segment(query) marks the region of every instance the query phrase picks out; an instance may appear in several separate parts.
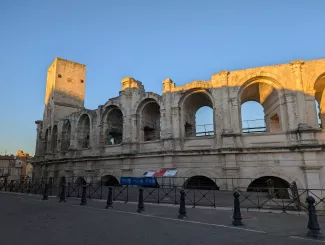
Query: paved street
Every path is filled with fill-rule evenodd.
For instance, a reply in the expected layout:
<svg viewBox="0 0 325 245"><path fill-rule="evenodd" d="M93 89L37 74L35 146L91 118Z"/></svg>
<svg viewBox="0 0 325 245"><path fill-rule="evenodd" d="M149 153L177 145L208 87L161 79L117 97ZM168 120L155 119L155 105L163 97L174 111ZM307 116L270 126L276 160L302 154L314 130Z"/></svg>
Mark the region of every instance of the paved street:
<svg viewBox="0 0 325 245"><path fill-rule="evenodd" d="M143 215L136 213L136 205L128 204L114 203L114 209L104 210L105 202L88 200L87 206L79 206L80 199L71 198L65 203L58 203L58 198L51 198L47 201L41 201L41 196L13 194L0 192L0 229L1 245L16 245L20 244L29 245L95 245L99 244L140 245L184 244L188 245L209 244L261 244L265 245L272 244L325 244L325 241L307 240L306 236L308 217L304 215L251 212L242 212L244 226L239 228L233 227L231 221L232 212L212 209L187 209L189 218L185 222L177 219L178 208L145 204L146 211ZM321 227L325 222L325 217L320 215L319 220Z"/></svg>

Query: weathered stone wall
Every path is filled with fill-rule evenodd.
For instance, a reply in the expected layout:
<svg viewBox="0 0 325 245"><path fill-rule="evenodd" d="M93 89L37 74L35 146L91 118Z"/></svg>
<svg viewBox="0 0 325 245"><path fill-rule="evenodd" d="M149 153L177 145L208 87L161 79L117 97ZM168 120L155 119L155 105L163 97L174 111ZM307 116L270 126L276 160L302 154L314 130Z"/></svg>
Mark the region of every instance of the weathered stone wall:
<svg viewBox="0 0 325 245"><path fill-rule="evenodd" d="M56 72L62 74L61 81L67 77L66 73L79 85L69 85L70 83L59 83L60 91L78 88L78 93L70 96L80 98L80 103L66 97L56 97L55 101L62 109L53 110L54 118L62 118L59 120L38 122L38 132L36 154L34 165L38 176L54 176L54 172L59 176L86 176L88 180L93 176L113 175L117 178L121 176L140 176L147 170L178 169L178 176L190 177L197 174L217 179L218 185L225 181L227 188L231 188L230 183L223 178L258 178L264 176L277 176L289 182L296 181L300 188L323 188L325 179L323 167L325 156L322 150L324 146L325 134L318 125L315 104L315 97L320 103L321 113L325 110L321 100L325 85L322 79L325 72L325 60L314 60L310 61L295 61L291 63L229 72L223 71L213 75L209 81L195 81L179 87L170 79L163 80L164 88L162 95L146 92L141 82L129 77L122 79L122 89L118 97L113 98L95 110L83 109L83 94L84 86L79 84L81 76L84 80L85 70L83 66L68 64L69 69L57 68ZM241 122L241 104L249 100L257 101L264 107L267 132L256 134L243 134ZM210 106L213 110L214 136L195 137L195 113L201 106ZM107 130L118 123L114 110L122 114L122 143L107 144ZM160 113L159 136L145 141L143 128L147 125L157 125L157 117ZM45 143L40 132L52 134L55 124L58 128L56 151L51 148L53 137L49 137ZM64 113L65 102L74 104L76 111L68 115ZM69 139L62 125L68 120L71 126L71 133ZM232 185L245 186L249 184L246 179L237 179ZM89 137L89 143L86 148L80 140L84 140L85 132ZM187 134L186 123L193 125L191 133ZM86 130L83 123L85 117L90 119ZM62 150L62 141L69 145L68 149ZM46 143L48 152L41 151ZM152 108L160 108L159 114ZM150 104L155 106L150 109ZM70 106L66 105L67 111Z"/></svg>

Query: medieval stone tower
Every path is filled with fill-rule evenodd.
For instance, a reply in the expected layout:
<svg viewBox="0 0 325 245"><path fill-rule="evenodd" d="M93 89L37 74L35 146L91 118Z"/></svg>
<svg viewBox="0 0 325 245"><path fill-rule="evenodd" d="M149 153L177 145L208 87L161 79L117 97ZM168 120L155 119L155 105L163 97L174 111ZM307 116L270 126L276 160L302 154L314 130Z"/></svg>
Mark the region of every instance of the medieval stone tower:
<svg viewBox="0 0 325 245"><path fill-rule="evenodd" d="M52 125L58 120L63 117L67 116L76 111L80 108L84 108L84 99L86 68L86 66L78 63L59 58L55 58L53 62L50 66L47 73L47 80L45 98L45 102L43 118L43 127L47 128Z"/></svg>
<svg viewBox="0 0 325 245"><path fill-rule="evenodd" d="M48 69L47 76L43 121L36 121L37 127L37 136L38 142L36 146L36 150L45 154L50 151L57 149L57 144L51 144L50 142L54 140L56 142L57 136L61 133L57 126L57 122L64 117L68 116L72 113L84 108L84 104L86 68L85 65L60 58L55 58L53 62Z"/></svg>

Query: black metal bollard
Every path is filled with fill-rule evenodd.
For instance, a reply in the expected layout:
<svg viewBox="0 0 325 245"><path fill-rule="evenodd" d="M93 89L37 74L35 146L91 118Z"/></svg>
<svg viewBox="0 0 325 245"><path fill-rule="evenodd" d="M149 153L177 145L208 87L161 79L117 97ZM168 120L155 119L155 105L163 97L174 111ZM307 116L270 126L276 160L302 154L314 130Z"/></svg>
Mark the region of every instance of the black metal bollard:
<svg viewBox="0 0 325 245"><path fill-rule="evenodd" d="M234 207L233 220L232 224L235 226L242 226L243 224L241 220L242 220L242 217L240 209L240 205L239 198L240 195L236 190L233 195L234 197Z"/></svg>
<svg viewBox="0 0 325 245"><path fill-rule="evenodd" d="M112 189L112 187L109 187L108 196L108 197L105 209L112 208L113 208L113 204L112 206L113 202Z"/></svg>
<svg viewBox="0 0 325 245"><path fill-rule="evenodd" d="M315 203L315 199L313 197L309 196L306 199L306 200L308 204L308 209L309 217L308 226L307 226L309 230L307 234L308 237L317 238L318 238L322 235L320 231L320 227L317 218L317 216L314 204Z"/></svg>
<svg viewBox="0 0 325 245"><path fill-rule="evenodd" d="M80 205L87 205L86 193L87 189L87 185L83 185L83 187L81 201Z"/></svg>
<svg viewBox="0 0 325 245"><path fill-rule="evenodd" d="M181 194L180 201L180 205L178 218L180 219L184 219L188 218L186 211L185 202L185 194L184 190L181 190L180 193Z"/></svg>
<svg viewBox="0 0 325 245"><path fill-rule="evenodd" d="M144 208L143 193L143 189L141 188L139 188L139 197L138 204L138 208L137 212L139 213L144 212Z"/></svg>
<svg viewBox="0 0 325 245"><path fill-rule="evenodd" d="M59 199L60 204L62 202L66 202L65 191L66 186L63 184L61 186L60 201Z"/></svg>
<svg viewBox="0 0 325 245"><path fill-rule="evenodd" d="M48 200L48 191L49 187L48 189L48 184L45 184L43 193L43 197L42 200Z"/></svg>

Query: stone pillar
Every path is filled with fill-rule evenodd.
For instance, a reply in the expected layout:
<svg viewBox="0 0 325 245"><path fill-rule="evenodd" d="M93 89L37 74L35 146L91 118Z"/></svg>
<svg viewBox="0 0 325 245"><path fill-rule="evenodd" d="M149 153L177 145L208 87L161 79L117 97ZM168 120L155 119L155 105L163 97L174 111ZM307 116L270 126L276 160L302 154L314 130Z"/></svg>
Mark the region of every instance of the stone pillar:
<svg viewBox="0 0 325 245"><path fill-rule="evenodd" d="M43 149L42 147L44 143L43 144L42 135L42 121L40 120L36 121L35 122L36 126L37 124L37 130L36 128L37 134L36 139L35 156L42 155L43 155Z"/></svg>
<svg viewBox="0 0 325 245"><path fill-rule="evenodd" d="M240 134L242 133L242 130L240 118L241 118L239 114L240 112L239 107L242 105L239 105L237 97L233 97L229 99L230 103L230 116L231 122L230 124L233 131L233 133Z"/></svg>
<svg viewBox="0 0 325 245"><path fill-rule="evenodd" d="M77 123L76 119L77 120L76 116L73 116L73 117L70 122L71 124L71 128L70 143L70 147L68 148L73 149L78 149L79 145L77 144L79 144L78 139L78 127Z"/></svg>
<svg viewBox="0 0 325 245"><path fill-rule="evenodd" d="M173 138L173 121L172 102L172 88L176 86L175 85L171 79L168 78L163 81L164 88L163 93L163 99L165 107L164 110L164 114L162 118L162 129L163 129L162 133L163 133L162 138L167 138L165 139Z"/></svg>
<svg viewBox="0 0 325 245"><path fill-rule="evenodd" d="M225 157L225 165L223 168L225 174L225 178L228 178L225 180L226 188L226 189L230 191L234 189L232 188L238 187L238 178L239 168L237 165L236 159L236 155L234 154L226 154Z"/></svg>
<svg viewBox="0 0 325 245"><path fill-rule="evenodd" d="M321 122L321 126L324 130L325 128L325 112L321 110L320 113L319 117L320 117Z"/></svg>
<svg viewBox="0 0 325 245"><path fill-rule="evenodd" d="M318 162L317 157L317 153L315 152L303 152L304 165L301 166L302 171L304 172L306 184L306 188L310 190L309 195L314 196L317 202L318 201L322 198L322 194L320 190L322 187L320 179L320 171L323 166L321 166Z"/></svg>
<svg viewBox="0 0 325 245"><path fill-rule="evenodd" d="M307 114L306 116L308 125L313 127L314 128L319 128L318 121L318 117L315 102L315 90L305 91L305 96L306 110Z"/></svg>
<svg viewBox="0 0 325 245"><path fill-rule="evenodd" d="M97 149L99 149L100 144L101 130L102 125L101 121L102 113L102 106L96 110L96 115L92 121L92 128L89 130L93 131L91 133L91 141L90 143L92 150L93 151Z"/></svg>
<svg viewBox="0 0 325 245"><path fill-rule="evenodd" d="M180 119L180 108L178 107L172 107L172 117L173 119L172 124L173 134L174 138L179 138L181 137L180 133L182 129L180 127L184 126L182 125L180 125L181 120Z"/></svg>
<svg viewBox="0 0 325 245"><path fill-rule="evenodd" d="M132 142L136 143L140 142L141 139L139 134L141 133L139 131L141 126L140 123L140 115L136 114L132 114L131 117L132 136Z"/></svg>
<svg viewBox="0 0 325 245"><path fill-rule="evenodd" d="M47 145L45 154L53 152L52 151L51 147L52 143L51 145L52 137L52 127L49 127L48 129L48 133L47 142L45 142Z"/></svg>
<svg viewBox="0 0 325 245"><path fill-rule="evenodd" d="M218 82L221 87L220 89L221 103L222 122L222 129L223 133L229 133L233 132L231 125L230 115L229 96L228 77L229 73L227 70L223 71L222 71L217 74L219 82ZM214 77L213 77L212 80L214 84Z"/></svg>
<svg viewBox="0 0 325 245"><path fill-rule="evenodd" d="M296 105L298 105L294 102L296 102L296 98L294 92L288 91L286 91L285 94L285 99L287 107L287 114L288 122L287 127L289 131L295 130L298 128L297 117L297 110Z"/></svg>
<svg viewBox="0 0 325 245"><path fill-rule="evenodd" d="M303 127L301 128L307 127L307 114L306 107L305 94L303 82L302 77L302 66L305 62L301 60L296 60L298 61L293 61L290 63L293 75L293 81L295 82L295 86L292 86L293 88L295 87L296 89L296 97L297 109L298 127Z"/></svg>

